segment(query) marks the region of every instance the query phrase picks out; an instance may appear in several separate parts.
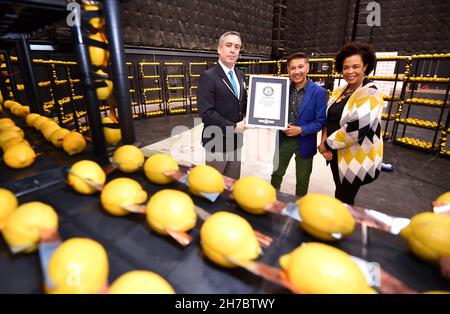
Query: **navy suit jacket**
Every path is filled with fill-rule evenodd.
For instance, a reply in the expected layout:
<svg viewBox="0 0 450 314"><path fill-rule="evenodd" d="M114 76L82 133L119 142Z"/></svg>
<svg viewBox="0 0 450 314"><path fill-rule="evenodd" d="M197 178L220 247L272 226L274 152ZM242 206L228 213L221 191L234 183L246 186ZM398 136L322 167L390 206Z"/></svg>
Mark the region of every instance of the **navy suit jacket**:
<svg viewBox="0 0 450 314"><path fill-rule="evenodd" d="M299 111L296 118L296 125L302 127L302 132L298 139L298 149L302 158L312 158L317 152L317 133L322 130L326 123L326 116L327 94L326 90L312 81L308 79L308 85L305 94L301 103ZM280 144L281 142L281 136L280 138Z"/></svg>
<svg viewBox="0 0 450 314"><path fill-rule="evenodd" d="M220 65L218 63L211 68L201 73L198 86L197 97L197 102L200 115L204 124L202 139L203 147L218 135L209 133L207 127L210 126L215 126L221 129L222 133L222 150L217 146L210 151L230 151L242 146L243 138L243 134L236 134L234 130L236 123L242 120L246 112L247 98L247 94L245 86L245 74L235 66L234 70L239 81L240 89L239 99L233 92L230 81Z"/></svg>

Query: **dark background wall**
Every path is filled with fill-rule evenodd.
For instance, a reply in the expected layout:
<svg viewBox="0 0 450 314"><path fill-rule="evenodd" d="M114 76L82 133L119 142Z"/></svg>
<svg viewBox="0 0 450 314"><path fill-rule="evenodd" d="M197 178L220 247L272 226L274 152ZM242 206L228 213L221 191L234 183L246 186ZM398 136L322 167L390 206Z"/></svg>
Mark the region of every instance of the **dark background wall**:
<svg viewBox="0 0 450 314"><path fill-rule="evenodd" d="M136 46L212 51L217 51L217 41L221 34L229 30L235 30L241 33L244 45L244 53L256 55L271 55L271 44L272 28L273 0L219 0L215 1L203 0L132 0L122 3L122 21L124 29L124 40L126 44Z"/></svg>
<svg viewBox="0 0 450 314"><path fill-rule="evenodd" d="M271 56L277 58L298 50L304 51L308 53L333 54L345 43L353 38L372 42L378 51L397 51L402 54L443 52L450 50L450 0L379 0L381 11L381 26L369 27L366 22L367 15L371 12L366 9L370 0L215 0L129 0L122 3L122 16L125 44L135 46L216 52L218 37L227 30L236 30L242 33L244 48L243 53L258 56Z"/></svg>

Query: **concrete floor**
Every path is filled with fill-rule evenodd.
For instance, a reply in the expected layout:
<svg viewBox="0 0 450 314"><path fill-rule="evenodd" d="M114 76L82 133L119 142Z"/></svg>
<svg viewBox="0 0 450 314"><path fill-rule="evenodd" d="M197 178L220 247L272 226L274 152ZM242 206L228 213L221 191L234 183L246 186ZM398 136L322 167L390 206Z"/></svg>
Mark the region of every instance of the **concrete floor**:
<svg viewBox="0 0 450 314"><path fill-rule="evenodd" d="M397 169L391 173L382 172L378 180L361 188L356 199L356 205L374 209L396 216L410 217L416 213L430 209L432 200L442 193L450 190L450 160L433 155L385 142L384 162L393 164ZM171 116L135 121L137 139L146 156L150 155L153 151L163 151L169 153L179 162L185 161L197 164L204 164L204 151L200 143L200 137L202 128L201 121L197 115L177 115ZM247 129L244 134L244 142L241 172L241 176L254 175L269 181L273 166L272 161L275 144L275 131L260 129ZM309 193L313 192L334 195L334 184L329 167L327 167L324 158L318 153L314 158L313 171L310 182ZM294 194L295 188L295 174L294 159L292 159L283 181L281 191L290 194Z"/></svg>

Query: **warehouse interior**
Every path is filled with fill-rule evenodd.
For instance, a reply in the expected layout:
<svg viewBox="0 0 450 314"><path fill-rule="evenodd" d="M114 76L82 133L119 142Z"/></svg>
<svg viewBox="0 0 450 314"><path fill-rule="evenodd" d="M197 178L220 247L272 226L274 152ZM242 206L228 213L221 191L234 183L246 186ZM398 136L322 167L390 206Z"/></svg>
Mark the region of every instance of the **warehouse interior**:
<svg viewBox="0 0 450 314"><path fill-rule="evenodd" d="M397 293L450 292L450 144L447 137L450 130L450 3L445 0L370 1L366 0L215 0L102 0L40 0L16 1L0 0L0 145L0 234L0 294L80 293L171 293L184 294ZM217 195L194 191L190 179L196 166L205 166L205 150L201 143L203 123L196 97L201 75L218 62L218 40L226 31L239 31L243 44L235 67L244 72L247 85L251 77L289 78L286 58L297 51L308 55L310 67L308 78L330 94L347 83L335 67L335 54L346 44L355 40L372 44L376 52L376 68L368 76L382 93L381 134L383 141L383 168L377 180L360 188L354 204L340 204L354 223L349 234L331 231L324 237L308 230L299 197L295 195L295 161L292 157L273 205L284 209L277 212L266 209L256 214L242 204L236 190L239 179L254 176L270 185L277 134L276 129L248 127L243 134L241 176L237 181L219 176L225 185ZM151 219L151 209L159 194L169 191L182 192L195 216L186 230L163 229ZM287 266L280 259L307 245L326 244L356 261L344 271L346 278L331 274L341 273L338 265L322 262L333 259L333 251L312 258L323 267L314 279L297 279L298 269L308 269L306 260ZM227 247L226 241L217 237L222 227L228 235L242 217L254 232L239 241L243 246L254 237L259 249L252 258L219 254L205 244L216 237L220 246ZM318 194L334 199L335 185L331 171L321 153L315 154L307 196ZM139 186L141 198L110 208L105 191L110 183L122 178L129 179L109 195L114 199L131 185ZM117 150L126 145L136 146L143 161L132 171L124 171L117 160ZM175 162L170 181L158 181L147 168L154 156L163 153L171 159L154 161L158 168ZM426 240L414 239L403 230L414 228L414 218L426 212L436 222L420 229ZM223 212L233 213L227 225L225 217L208 237L205 223ZM18 165L21 155L7 156L6 152L26 140L26 165ZM77 252L93 250L91 259L61 252L65 245L79 246ZM85 160L96 163L84 179L73 170ZM258 203L258 194L251 188L242 194L252 204ZM28 205L38 202L53 214L46 214ZM324 207L332 215L326 201L316 201L311 210ZM214 174L202 174L199 181L210 182ZM359 275L368 283L357 286ZM98 170L104 181L95 182ZM347 270L358 265L359 274ZM180 218L183 225L190 221L187 216ZM182 215L180 209L166 215ZM174 193L165 202L179 198ZM73 136L71 147L65 136ZM67 271L67 263L78 268ZM30 209L32 214L17 215Z"/></svg>

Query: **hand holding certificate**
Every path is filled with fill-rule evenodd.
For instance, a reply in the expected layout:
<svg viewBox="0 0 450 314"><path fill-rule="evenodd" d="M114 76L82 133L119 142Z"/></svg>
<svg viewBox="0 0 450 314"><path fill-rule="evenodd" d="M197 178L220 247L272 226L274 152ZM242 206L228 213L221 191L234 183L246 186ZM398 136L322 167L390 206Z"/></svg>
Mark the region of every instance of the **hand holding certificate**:
<svg viewBox="0 0 450 314"><path fill-rule="evenodd" d="M284 77L258 76L252 75L250 78L249 94L247 108L247 125L250 126L263 128L282 129L287 129L288 103L289 79Z"/></svg>

